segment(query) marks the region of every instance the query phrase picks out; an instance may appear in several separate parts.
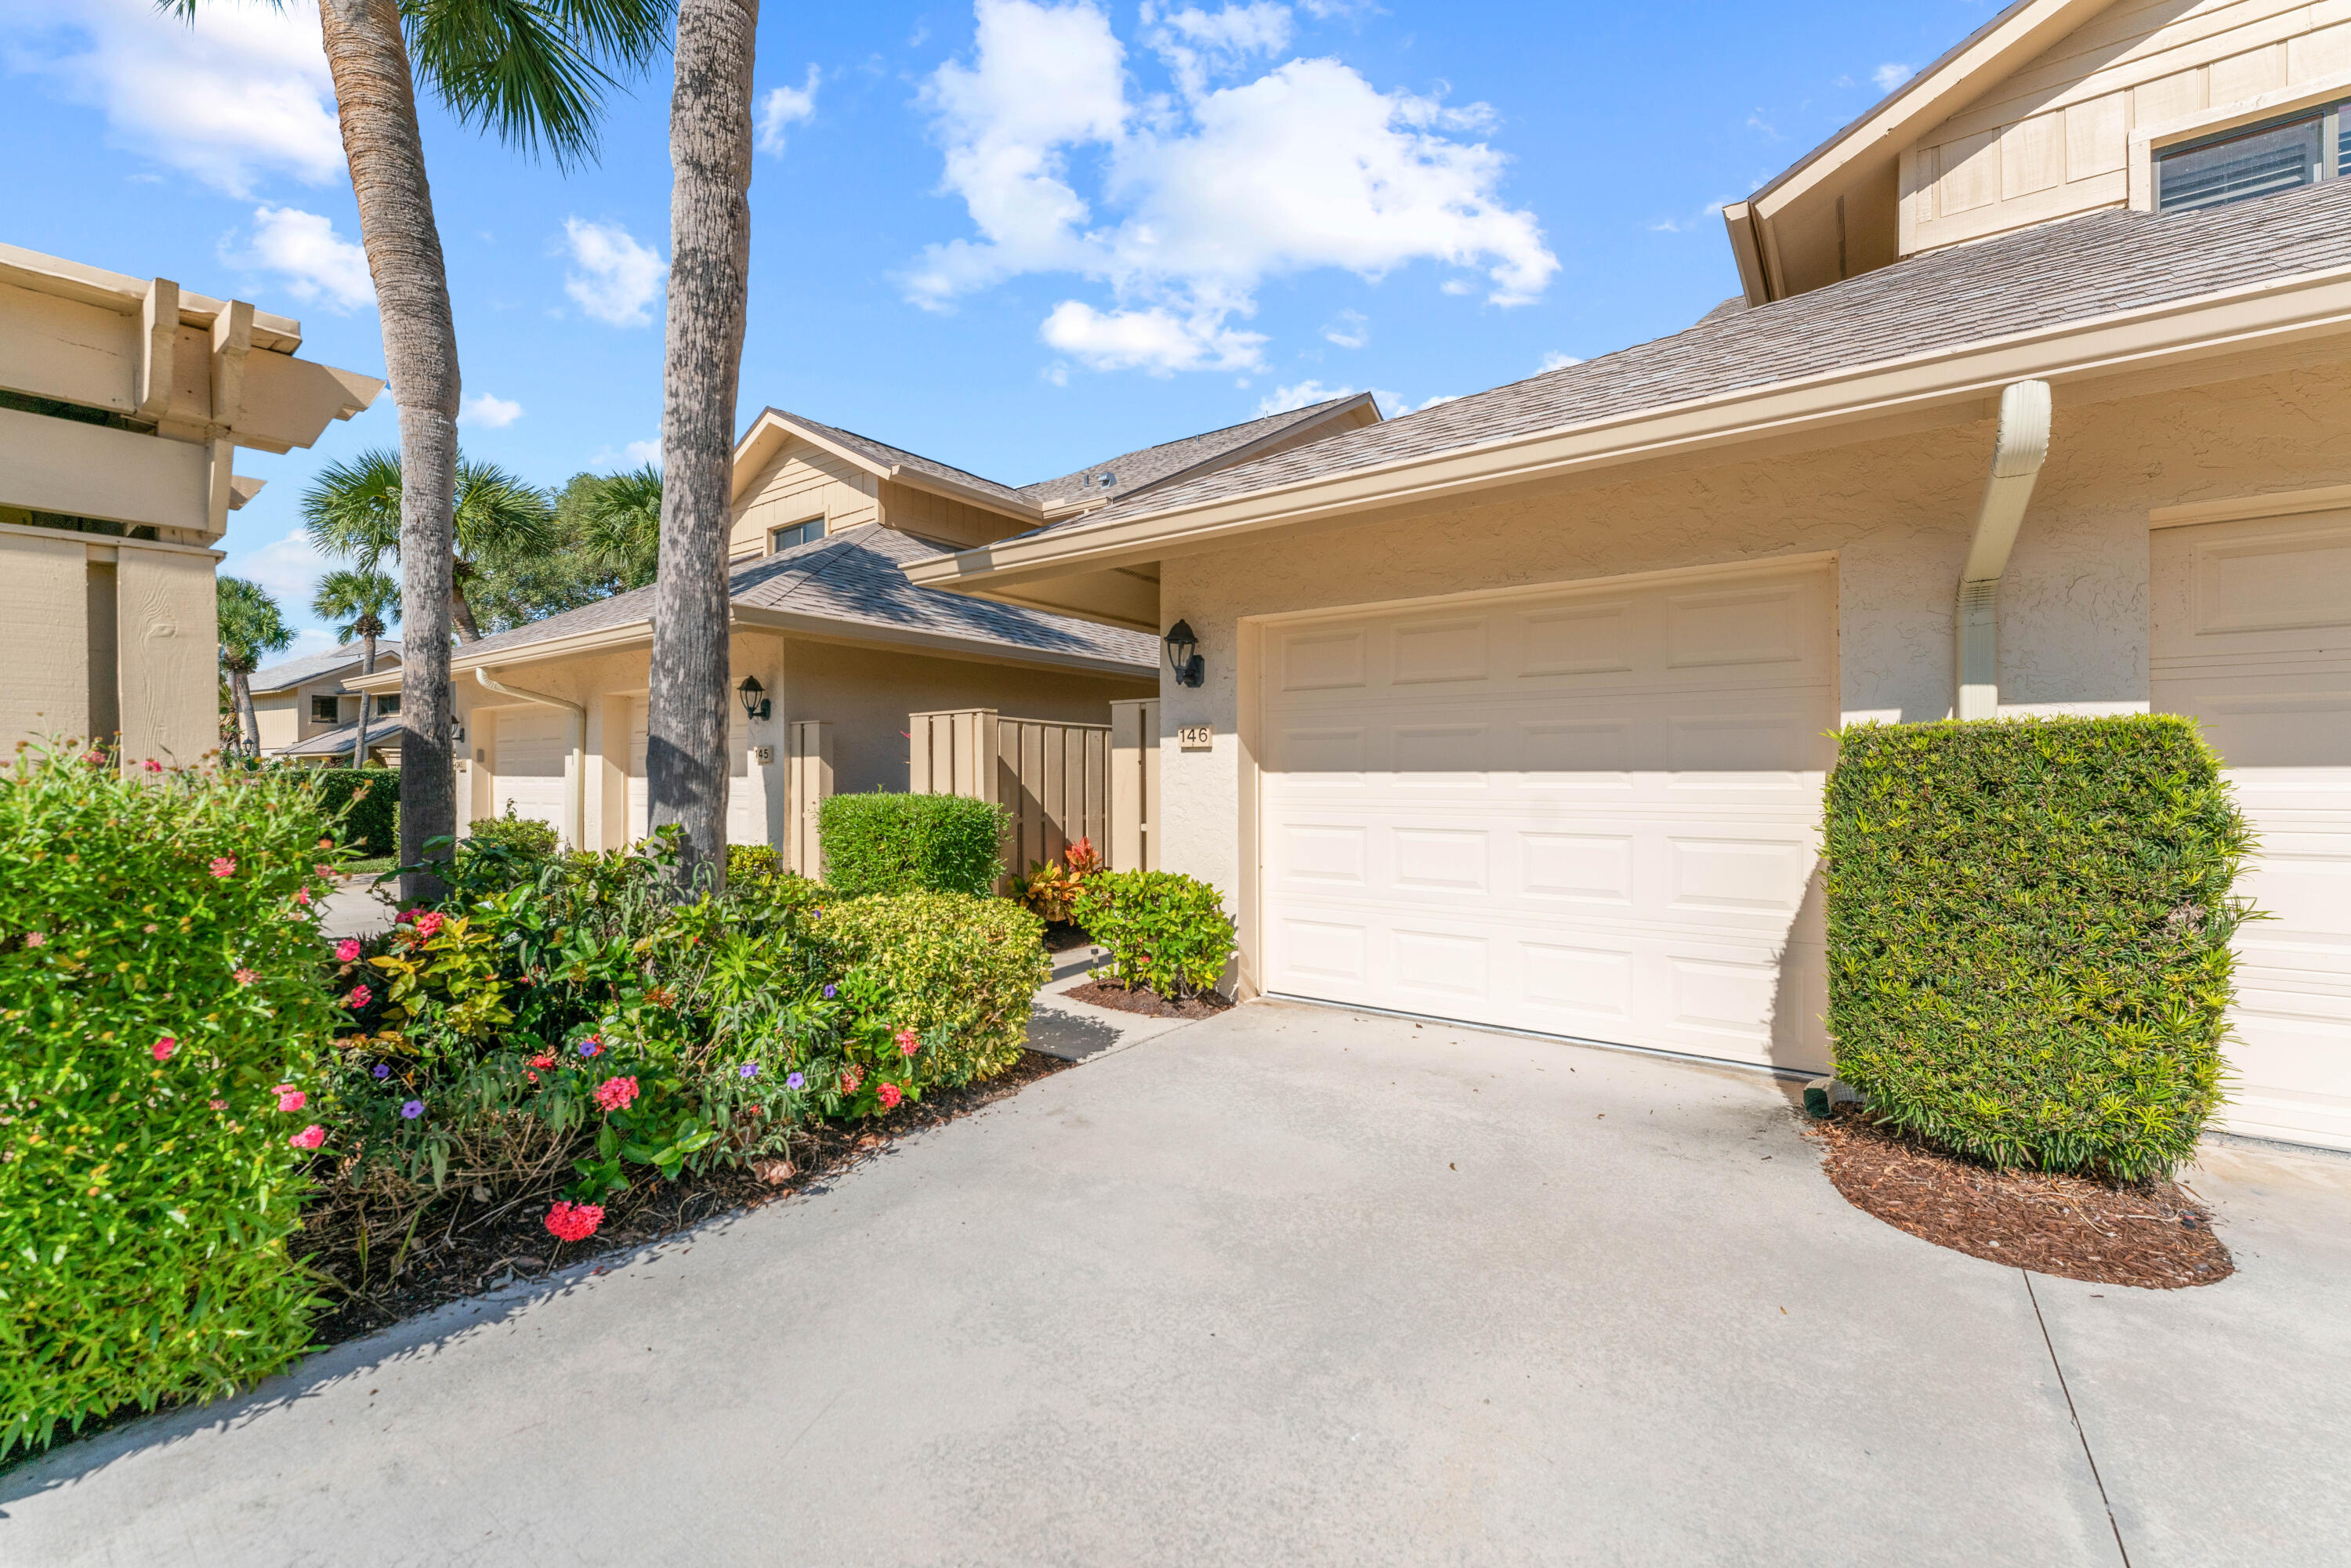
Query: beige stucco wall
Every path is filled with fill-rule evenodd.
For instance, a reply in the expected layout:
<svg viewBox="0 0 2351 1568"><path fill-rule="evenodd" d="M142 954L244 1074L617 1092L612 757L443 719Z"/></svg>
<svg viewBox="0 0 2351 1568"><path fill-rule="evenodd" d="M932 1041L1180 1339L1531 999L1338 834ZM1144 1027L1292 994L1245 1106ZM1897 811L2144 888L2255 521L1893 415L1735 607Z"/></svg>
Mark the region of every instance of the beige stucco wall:
<svg viewBox="0 0 2351 1568"><path fill-rule="evenodd" d="M1162 866L1210 880L1240 914L1247 897L1252 786L1241 737L1244 619L1305 610L1775 558L1832 554L1837 570L1840 705L1846 719L1934 720L1951 711L1954 592L1993 442L1988 420L1861 444L1624 480L1523 492L1420 517L1373 522L1165 561L1162 622L1186 618L1200 636L1207 682L1196 690L1162 683ZM2143 711L2148 700L2148 511L2183 501L2351 483L2351 366L2335 365L2099 404L2059 401L2050 455L2001 592L1999 663L2003 712ZM1206 722L1216 730L1212 752L1177 750L1174 730Z"/></svg>

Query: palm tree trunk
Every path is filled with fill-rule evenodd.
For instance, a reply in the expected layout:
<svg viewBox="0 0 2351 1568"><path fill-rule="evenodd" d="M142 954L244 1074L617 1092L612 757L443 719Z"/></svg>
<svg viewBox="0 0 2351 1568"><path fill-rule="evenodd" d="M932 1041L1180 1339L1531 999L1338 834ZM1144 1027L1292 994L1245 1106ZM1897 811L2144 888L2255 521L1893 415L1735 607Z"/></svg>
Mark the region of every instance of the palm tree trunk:
<svg viewBox="0 0 2351 1568"><path fill-rule="evenodd" d="M649 707L647 771L651 827L675 823L683 829L682 886L706 869L713 885L724 885L729 643L726 545L730 524L730 465L747 301L752 150L751 87L758 0L682 0L676 27L671 146L674 165L672 262L668 296L663 439L664 465Z"/></svg>
<svg viewBox="0 0 2351 1568"><path fill-rule="evenodd" d="M356 734L350 764L354 769L364 767L366 758L370 710L374 697L363 692L360 695ZM374 674L376 655L376 638L372 632L364 632L362 642L362 674Z"/></svg>
<svg viewBox="0 0 2351 1568"><path fill-rule="evenodd" d="M464 591L463 579L471 572L469 564L461 560L455 563L453 572L450 597L450 608L457 638L461 643L479 641L481 634L469 601Z"/></svg>
<svg viewBox="0 0 2351 1568"><path fill-rule="evenodd" d="M246 756L258 758L257 717L252 697L247 671L241 668L232 668L231 674L233 699L240 722Z"/></svg>
<svg viewBox="0 0 2351 1568"><path fill-rule="evenodd" d="M411 67L403 42L397 0L319 0L322 34L381 324L386 363L399 415L402 441L402 685L400 852L403 864L423 861L427 841L455 833L449 643L454 540L453 518L460 379L453 319L418 127ZM403 880L402 897L413 904L440 896L440 879L413 873Z"/></svg>

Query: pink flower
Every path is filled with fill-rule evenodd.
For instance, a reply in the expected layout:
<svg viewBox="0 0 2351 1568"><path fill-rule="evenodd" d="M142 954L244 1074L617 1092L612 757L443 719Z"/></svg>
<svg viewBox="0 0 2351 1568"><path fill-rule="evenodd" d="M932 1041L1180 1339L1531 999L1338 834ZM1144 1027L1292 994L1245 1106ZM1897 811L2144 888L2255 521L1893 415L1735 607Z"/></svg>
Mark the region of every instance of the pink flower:
<svg viewBox="0 0 2351 1568"><path fill-rule="evenodd" d="M920 1041L916 1032L910 1029L903 1029L894 1035L895 1041L903 1055L912 1057L920 1050Z"/></svg>
<svg viewBox="0 0 2351 1568"><path fill-rule="evenodd" d="M884 1110L894 1109L903 1100L903 1092L897 1084L885 1082L879 1086L878 1094L882 1104Z"/></svg>
<svg viewBox="0 0 2351 1568"><path fill-rule="evenodd" d="M288 1143L296 1148L313 1150L320 1146L325 1140L325 1131L321 1125L313 1124L289 1137Z"/></svg>
<svg viewBox="0 0 2351 1568"><path fill-rule="evenodd" d="M249 986L259 977L257 972L248 967L240 967L233 972L233 977L239 986Z"/></svg>
<svg viewBox="0 0 2351 1568"><path fill-rule="evenodd" d="M227 1108L228 1102L222 1099L213 1099L208 1102L210 1108L217 1112Z"/></svg>
<svg viewBox="0 0 2351 1568"><path fill-rule="evenodd" d="M156 1061L161 1062L172 1056L179 1046L174 1037L164 1036L158 1039L151 1049L151 1053Z"/></svg>
<svg viewBox="0 0 2351 1568"><path fill-rule="evenodd" d="M46 945L46 937L43 933L36 931L26 933L24 938L24 945L29 948L37 948Z"/></svg>
<svg viewBox="0 0 2351 1568"><path fill-rule="evenodd" d="M582 1241L593 1235L601 1224L604 1212L601 1206L559 1201L553 1205L545 1219L546 1228L561 1241Z"/></svg>
<svg viewBox="0 0 2351 1568"><path fill-rule="evenodd" d="M349 995L349 1005L352 1010L365 1009L372 1000L372 992L368 986L361 984L353 987Z"/></svg>
<svg viewBox="0 0 2351 1568"><path fill-rule="evenodd" d="M414 923L416 933L420 938L430 939L437 934L444 923L445 917L442 913L427 911L418 915Z"/></svg>
<svg viewBox="0 0 2351 1568"><path fill-rule="evenodd" d="M217 879L227 879L235 874L236 868L236 862L231 857L223 856L213 859L209 863L208 869L212 876Z"/></svg>
<svg viewBox="0 0 2351 1568"><path fill-rule="evenodd" d="M395 924L405 924L413 922L418 912L413 908L401 910L395 916Z"/></svg>
<svg viewBox="0 0 2351 1568"><path fill-rule="evenodd" d="M346 938L338 943L334 952L338 961L344 963L355 962L360 956L361 952L361 945L357 939Z"/></svg>
<svg viewBox="0 0 2351 1568"><path fill-rule="evenodd" d="M149 758L143 761L142 766L146 771L155 774L160 774L163 769L163 766L159 760Z"/></svg>
<svg viewBox="0 0 2351 1568"><path fill-rule="evenodd" d="M307 888L298 889L292 899L297 904L307 905L312 902L311 895Z"/></svg>
<svg viewBox="0 0 2351 1568"><path fill-rule="evenodd" d="M278 1092L277 1109L282 1113L289 1113L301 1111L307 1103L307 1096L304 1091L297 1089L288 1089Z"/></svg>
<svg viewBox="0 0 2351 1568"><path fill-rule="evenodd" d="M329 880L335 875L331 867L322 863L314 864L314 872L319 878Z"/></svg>
<svg viewBox="0 0 2351 1568"><path fill-rule="evenodd" d="M639 1094L638 1080L633 1076L609 1079L593 1091L593 1098L608 1113L626 1109Z"/></svg>

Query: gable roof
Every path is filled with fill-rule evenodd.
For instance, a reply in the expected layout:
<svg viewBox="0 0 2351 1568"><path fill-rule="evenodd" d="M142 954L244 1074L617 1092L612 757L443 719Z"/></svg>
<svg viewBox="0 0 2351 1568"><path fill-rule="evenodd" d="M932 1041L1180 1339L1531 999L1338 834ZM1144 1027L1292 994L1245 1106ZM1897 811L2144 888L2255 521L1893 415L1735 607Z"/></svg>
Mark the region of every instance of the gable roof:
<svg viewBox="0 0 2351 1568"><path fill-rule="evenodd" d="M1040 508L1020 490L864 435L769 406L763 410L737 448L737 469L764 431L779 425L867 470L881 480L910 484L1031 518L1040 515Z"/></svg>
<svg viewBox="0 0 2351 1568"><path fill-rule="evenodd" d="M867 523L736 567L729 573L730 601L739 623L816 632L863 632L880 641L959 644L1060 663L1130 666L1140 675L1156 669L1159 650L1155 638L1065 616L973 600L915 586L900 568L909 562L946 553L943 548L880 524ZM656 589L650 585L465 645L455 652L460 667L473 667L540 644L651 625Z"/></svg>
<svg viewBox="0 0 2351 1568"><path fill-rule="evenodd" d="M256 694L277 693L348 672L356 672L363 660L363 643L355 641L324 652L288 661L256 671L248 679L249 689ZM397 638L383 637L377 640L377 657L380 665L388 658L397 661L402 647Z"/></svg>
<svg viewBox="0 0 2351 1568"><path fill-rule="evenodd" d="M1369 411L1371 423L1380 419L1374 394L1364 392L1343 395L1220 429L1126 453L1059 477L1021 486L1022 494L1045 508L1080 502L1096 505L1126 498L1143 490L1175 480L1207 465L1246 458L1249 448L1271 444L1343 413ZM1113 483L1096 482L1106 474Z"/></svg>
<svg viewBox="0 0 2351 1568"><path fill-rule="evenodd" d="M995 592L990 577L1015 571L1037 578L1085 547L1078 538L1144 518L1443 458L1458 464L1481 449L1517 451L1526 442L1596 427L1593 450L1642 450L1652 439L1627 427L1674 412L1726 406L1786 382L1842 388L1866 368L1942 366L1981 346L2056 335L2130 312L2183 317L2192 302L2254 298L2273 284L2283 309L2306 309L2329 332L2346 329L2331 292L2303 306L2285 285L2351 277L2351 182L2340 180L2239 204L2164 215L2112 208L1916 257L1792 298L1741 311L1715 311L1682 332L1224 471L1207 475L964 555L952 569L917 570L916 580L971 592ZM1127 532L1115 558L1144 558L1140 538ZM2188 325L2179 331L2193 343L2217 329ZM1055 539L1052 550L1021 551L1023 543ZM2244 323L2232 319L2226 329L2237 342ZM1405 495L1412 482L1399 479L1391 494Z"/></svg>

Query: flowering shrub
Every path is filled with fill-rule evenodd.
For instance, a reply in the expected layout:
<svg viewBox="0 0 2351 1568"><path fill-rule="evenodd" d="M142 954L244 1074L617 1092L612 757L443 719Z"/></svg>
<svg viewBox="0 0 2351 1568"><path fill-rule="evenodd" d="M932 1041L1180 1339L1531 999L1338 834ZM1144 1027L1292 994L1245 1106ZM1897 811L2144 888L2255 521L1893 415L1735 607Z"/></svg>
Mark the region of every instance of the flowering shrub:
<svg viewBox="0 0 2351 1568"><path fill-rule="evenodd" d="M74 756L22 751L0 774L0 1450L47 1445L59 1428L127 1404L214 1395L280 1366L308 1344L312 1287L287 1253L308 1157L326 1133L300 1117L335 1016L309 921L328 883L319 862L332 828L306 783L286 772L142 771L130 779Z"/></svg>
<svg viewBox="0 0 2351 1568"><path fill-rule="evenodd" d="M819 925L821 941L841 977L837 988L848 1009L846 1055L904 1090L938 1083L958 1085L997 1074L1019 1058L1036 991L1050 976L1050 962L1042 949L1042 925L1034 915L1004 900L949 894L916 893L852 900L828 906ZM908 1032L920 1038L921 1055L908 1055L902 1045Z"/></svg>
<svg viewBox="0 0 2351 1568"><path fill-rule="evenodd" d="M1111 953L1106 968L1127 986L1146 987L1164 997L1181 999L1215 988L1235 951L1233 926L1213 885L1167 871L1105 873L1090 880L1076 904L1075 916L1093 940Z"/></svg>

